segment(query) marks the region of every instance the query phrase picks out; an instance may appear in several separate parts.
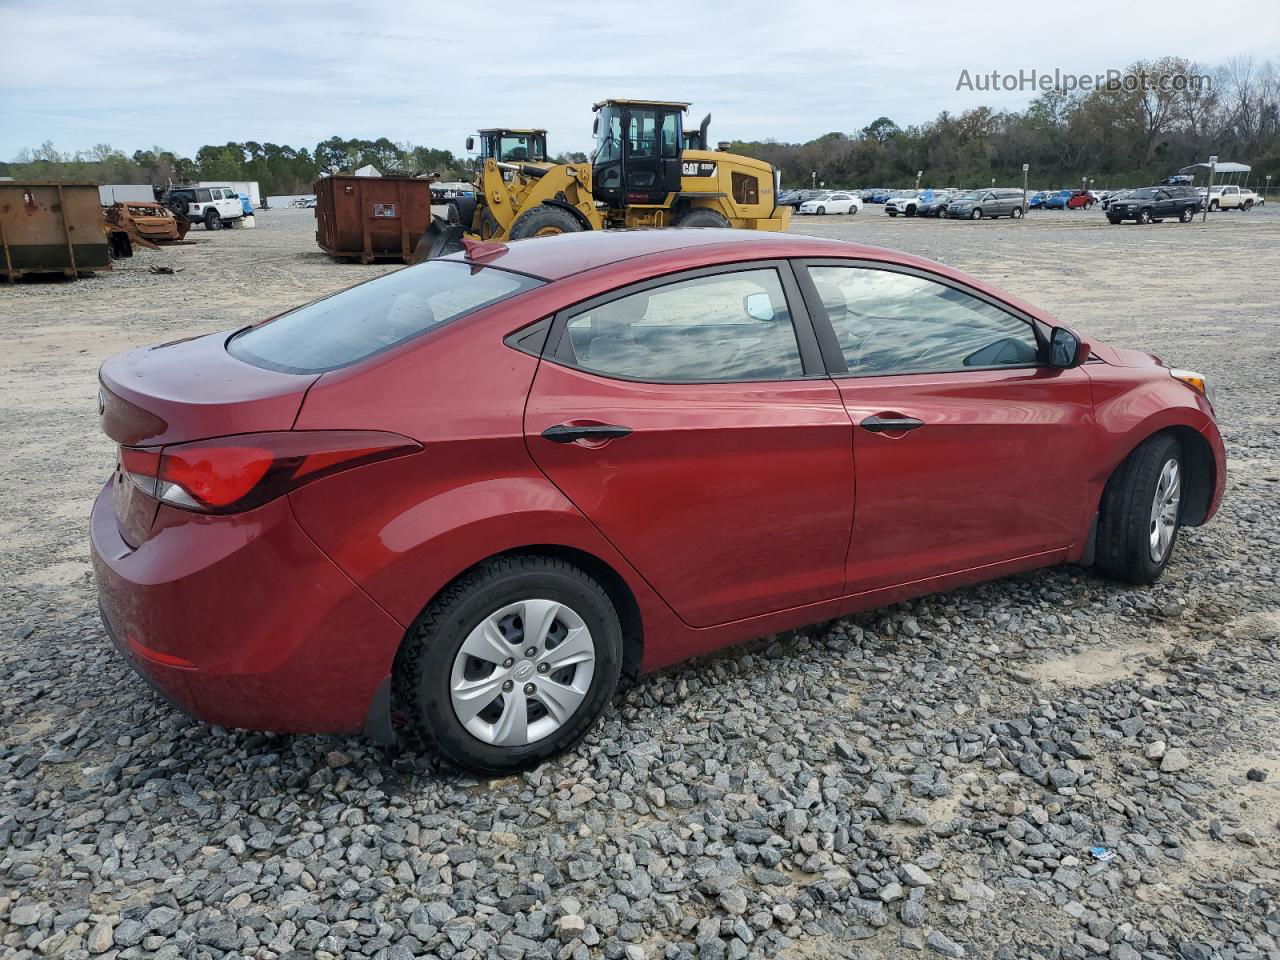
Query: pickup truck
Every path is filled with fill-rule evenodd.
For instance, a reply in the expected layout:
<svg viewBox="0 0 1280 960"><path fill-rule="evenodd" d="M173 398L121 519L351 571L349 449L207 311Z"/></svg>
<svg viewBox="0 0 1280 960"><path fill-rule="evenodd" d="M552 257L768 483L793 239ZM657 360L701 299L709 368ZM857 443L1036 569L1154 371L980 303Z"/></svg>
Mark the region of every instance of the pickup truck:
<svg viewBox="0 0 1280 960"><path fill-rule="evenodd" d="M1252 190L1235 185L1222 185L1213 187L1209 194L1209 211L1238 209L1249 212L1256 202L1256 196Z"/></svg>

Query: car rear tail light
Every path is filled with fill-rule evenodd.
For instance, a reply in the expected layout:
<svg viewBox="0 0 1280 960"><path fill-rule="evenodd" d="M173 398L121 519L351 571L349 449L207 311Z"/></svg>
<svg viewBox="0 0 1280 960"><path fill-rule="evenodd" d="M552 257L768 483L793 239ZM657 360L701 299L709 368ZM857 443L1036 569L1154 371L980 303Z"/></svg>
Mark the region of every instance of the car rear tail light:
<svg viewBox="0 0 1280 960"><path fill-rule="evenodd" d="M308 483L340 471L421 450L418 442L396 434L367 431L291 431L232 436L167 446L159 450L121 447L121 471L140 489L163 502L179 508L207 513L233 513L252 509Z"/></svg>

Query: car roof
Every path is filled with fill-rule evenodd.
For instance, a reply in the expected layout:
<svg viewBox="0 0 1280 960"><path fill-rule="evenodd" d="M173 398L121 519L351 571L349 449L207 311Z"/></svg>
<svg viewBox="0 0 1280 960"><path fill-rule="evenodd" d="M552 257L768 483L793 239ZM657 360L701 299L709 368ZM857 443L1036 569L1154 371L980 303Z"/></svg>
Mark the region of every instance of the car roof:
<svg viewBox="0 0 1280 960"><path fill-rule="evenodd" d="M563 234L507 242L496 255L481 256L480 263L553 281L615 265L626 264L620 283L671 272L738 261L798 258L829 258L870 260L910 267L951 278L988 293L1025 312L1052 322L1045 312L996 287L946 265L900 251L834 239L797 234L725 228L667 229L618 229ZM469 263L462 251L442 259Z"/></svg>

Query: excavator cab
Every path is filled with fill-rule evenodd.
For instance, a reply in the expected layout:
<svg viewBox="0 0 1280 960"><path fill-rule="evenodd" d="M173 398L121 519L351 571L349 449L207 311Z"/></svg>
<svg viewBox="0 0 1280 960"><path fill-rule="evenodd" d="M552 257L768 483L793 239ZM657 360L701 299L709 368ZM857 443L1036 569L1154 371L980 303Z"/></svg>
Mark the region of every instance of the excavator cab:
<svg viewBox="0 0 1280 960"><path fill-rule="evenodd" d="M479 130L479 159L482 166L485 159L491 158L499 162L514 163L523 163L527 162L542 163L547 161L547 131L543 129L522 129L491 128ZM476 137L467 137L468 152L476 150Z"/></svg>
<svg viewBox="0 0 1280 960"><path fill-rule="evenodd" d="M634 205L663 204L670 195L681 190L682 169L681 152L687 146L693 146L683 128L683 118L690 104L681 102L608 99L595 104L595 150L592 162L593 193L596 199L613 208L623 208ZM701 129L704 136L709 117Z"/></svg>

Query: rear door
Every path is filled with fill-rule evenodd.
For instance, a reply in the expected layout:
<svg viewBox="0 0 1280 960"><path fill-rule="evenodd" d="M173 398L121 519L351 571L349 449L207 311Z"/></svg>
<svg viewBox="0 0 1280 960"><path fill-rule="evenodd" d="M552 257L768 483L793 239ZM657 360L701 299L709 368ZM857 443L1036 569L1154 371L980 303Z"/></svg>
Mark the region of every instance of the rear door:
<svg viewBox="0 0 1280 960"><path fill-rule="evenodd" d="M827 377L789 266L784 262L757 262L679 274L633 286L578 306L557 317L531 389L525 416L526 443L536 463L688 624L704 627L839 596L853 510L852 427L835 384Z"/></svg>
<svg viewBox="0 0 1280 960"><path fill-rule="evenodd" d="M1055 370L1041 364L1043 334L1030 319L974 290L923 272L877 264L822 260L799 272L829 367L848 371L833 375L854 426L856 508L846 574L846 593L862 593L1062 549L1077 541L1085 521L1084 489L1094 422L1089 379L1082 369Z"/></svg>

